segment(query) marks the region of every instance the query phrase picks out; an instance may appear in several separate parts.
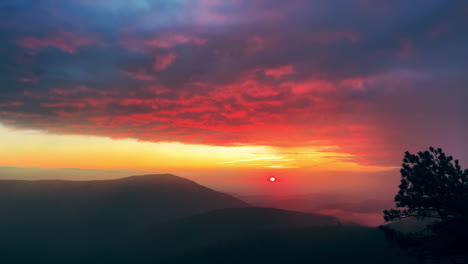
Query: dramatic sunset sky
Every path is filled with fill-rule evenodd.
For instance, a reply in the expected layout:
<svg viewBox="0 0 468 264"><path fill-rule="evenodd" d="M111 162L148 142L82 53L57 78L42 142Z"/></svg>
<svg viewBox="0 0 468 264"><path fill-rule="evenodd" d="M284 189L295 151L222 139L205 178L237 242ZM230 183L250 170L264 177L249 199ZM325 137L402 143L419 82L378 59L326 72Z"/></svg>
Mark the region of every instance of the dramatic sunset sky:
<svg viewBox="0 0 468 264"><path fill-rule="evenodd" d="M300 192L331 190L372 190L386 188L393 194L399 180L398 170L404 150L419 151L432 146L441 147L460 160L463 167L468 167L468 32L468 5L467 1L427 0L343 0L329 1L309 0L0 0L0 167L68 168L173 172L212 186L232 190L268 188L268 175L278 175L277 186Z"/></svg>

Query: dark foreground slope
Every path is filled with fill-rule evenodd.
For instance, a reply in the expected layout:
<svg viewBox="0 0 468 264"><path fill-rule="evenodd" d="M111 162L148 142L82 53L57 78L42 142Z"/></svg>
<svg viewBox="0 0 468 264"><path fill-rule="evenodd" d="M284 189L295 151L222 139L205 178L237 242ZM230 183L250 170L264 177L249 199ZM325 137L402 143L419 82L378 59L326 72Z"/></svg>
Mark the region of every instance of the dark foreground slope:
<svg viewBox="0 0 468 264"><path fill-rule="evenodd" d="M300 228L315 227L340 226L339 222L333 217L267 208L255 208L234 208L220 209L194 216L172 221L159 225L121 241L110 248L93 252L93 259L100 263L104 262L121 263L155 263L182 255L195 250L218 245L225 242L241 238L248 235L263 231L276 229L285 230Z"/></svg>
<svg viewBox="0 0 468 264"><path fill-rule="evenodd" d="M265 208L231 208L217 210L171 222L127 240L123 243L110 249L93 252L91 259L95 263L256 263L341 263L378 263L382 264L399 263L414 263L414 260L407 258L397 251L388 248L383 234L376 228L340 225L333 217Z"/></svg>
<svg viewBox="0 0 468 264"><path fill-rule="evenodd" d="M248 235L241 238L224 242L187 253L162 262L163 263L202 263L206 264L217 263L279 263L319 263L328 264L357 263L362 264L367 263L372 264L377 263L381 264L400 263L417 263L414 259L410 259L399 252L388 248L383 234L375 228L342 226L331 226L327 227L319 227L295 229L278 229L267 230Z"/></svg>

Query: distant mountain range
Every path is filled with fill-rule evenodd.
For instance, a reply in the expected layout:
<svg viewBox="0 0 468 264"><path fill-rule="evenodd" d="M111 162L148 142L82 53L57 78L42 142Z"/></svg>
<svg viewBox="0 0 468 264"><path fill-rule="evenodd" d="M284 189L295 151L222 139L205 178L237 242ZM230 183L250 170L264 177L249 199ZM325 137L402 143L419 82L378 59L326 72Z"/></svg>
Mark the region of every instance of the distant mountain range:
<svg viewBox="0 0 468 264"><path fill-rule="evenodd" d="M239 261L234 263L262 263L260 254L267 254L267 245L271 246L276 252L294 250L285 246L281 249L271 245L276 240L276 246L291 243L306 248L308 243L312 243L307 254L296 255L305 261L326 252L317 239L323 239L327 248L334 243L330 238L337 239L337 245L361 243L372 246L372 250L381 253L372 253L370 260L381 259L374 257L385 255L387 260L399 259L395 252L385 248L383 237L374 229L342 226L335 217L269 208L256 208L235 197L209 189L192 181L169 174L135 176L114 180L92 181L66 181L52 180L30 181L5 180L0 182L0 263L138 263L224 263L223 258ZM229 252L230 247L239 249L246 256L255 255L257 260L252 262L235 252ZM367 252L366 248L354 249L351 257ZM258 254L248 251L247 244L257 248ZM264 256L268 263L275 263L275 258ZM193 262L185 256L191 256L198 261ZM340 239L349 239L344 242Z"/></svg>
<svg viewBox="0 0 468 264"><path fill-rule="evenodd" d="M383 224L383 210L394 207L393 200L370 199L365 197L355 197L343 194L330 194L318 193L297 195L293 195L282 197L275 197L260 195L241 195L230 193L233 196L247 202L252 205L257 207L276 208L287 210L311 213L315 213L336 216L342 223L356 223L368 226L377 226Z"/></svg>

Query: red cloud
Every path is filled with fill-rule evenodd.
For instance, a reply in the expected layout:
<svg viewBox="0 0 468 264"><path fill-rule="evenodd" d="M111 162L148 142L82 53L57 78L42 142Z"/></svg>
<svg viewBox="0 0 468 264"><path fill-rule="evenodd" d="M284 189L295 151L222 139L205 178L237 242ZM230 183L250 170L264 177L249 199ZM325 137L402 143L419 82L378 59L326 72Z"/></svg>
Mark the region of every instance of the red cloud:
<svg viewBox="0 0 468 264"><path fill-rule="evenodd" d="M300 81L290 82L286 82L282 83L283 88L284 87L290 87L292 92L297 95L312 94L321 94L326 93L333 92L337 91L336 85L329 81L312 78L309 79Z"/></svg>
<svg viewBox="0 0 468 264"><path fill-rule="evenodd" d="M208 40L204 39L190 35L184 34L166 34L155 39L145 40L141 43L145 46L148 47L167 48L171 48L177 45L184 44L189 44L187 43L198 45L204 45L207 41Z"/></svg>
<svg viewBox="0 0 468 264"><path fill-rule="evenodd" d="M175 47L179 45L185 45L189 44L197 46L201 46L207 44L207 39L206 39L189 34L179 33L167 33L153 38L149 38L141 39L137 37L133 36L129 34L122 40L122 45L128 49L133 51L146 52L150 52L156 48L163 49L167 49Z"/></svg>
<svg viewBox="0 0 468 264"><path fill-rule="evenodd" d="M175 53L167 53L169 54L160 55L156 56L155 62L153 65L153 69L158 72L162 71L166 69L176 60L177 56Z"/></svg>
<svg viewBox="0 0 468 264"><path fill-rule="evenodd" d="M40 106L46 108L62 108L66 107L79 108L84 108L88 105L84 102L68 102L64 101L66 102L48 103L41 103ZM59 111L61 111L60 109Z"/></svg>
<svg viewBox="0 0 468 264"><path fill-rule="evenodd" d="M18 44L23 47L32 50L37 51L47 47L55 47L61 50L72 54L76 53L77 48L95 43L98 41L93 37L89 36L79 36L72 32L66 32L62 31L53 35L49 35L40 38L36 37L23 37L18 40Z"/></svg>
<svg viewBox="0 0 468 264"><path fill-rule="evenodd" d="M122 71L122 73L129 77L133 79L144 81L155 81L157 78L154 76L146 73L142 70L139 70L135 72L126 71Z"/></svg>
<svg viewBox="0 0 468 264"><path fill-rule="evenodd" d="M383 21L384 27L369 26L365 21L373 21L379 3L364 0L359 10L329 3L312 1L223 0L183 1L175 6L148 1L141 5L120 0L110 9L102 5L81 6L70 18L82 18L68 23L31 11L30 17L48 20L33 26L32 22L7 33L4 67L8 85L2 87L6 96L0 99L0 118L2 122L59 133L90 134L113 137L132 137L140 140L229 145L243 144L284 146L333 145L340 151L378 160L410 146L439 127L447 131L447 136L434 138L449 138L458 133L464 136L463 122L454 122L461 118L460 104L450 98L439 99L449 93L458 99L466 97L458 71L464 65L462 60L456 60L463 50L451 40L464 44L462 35L453 34L464 25L453 17L445 21L434 21L406 32L399 22ZM74 33L77 25L83 30L95 31L97 26L108 40L123 36L118 44L105 49L92 49L91 45L101 43L93 36ZM34 53L50 47L72 54L84 47L91 52L85 56L64 56L53 53L42 56L30 56ZM415 52L420 52L428 66L402 60ZM8 49L11 39L30 52L19 52ZM436 45L419 46L430 36L438 37ZM51 25L58 25L71 31L48 33ZM91 14L102 14L116 23L102 23L103 16L95 16L82 23ZM44 32L43 36L21 37L22 32ZM441 110L428 114L433 108L423 107L429 103L440 105ZM422 77L413 67L430 72L431 78ZM390 3L382 11L392 13L398 5ZM442 78L437 78L441 68L432 66L438 60L438 66L445 65ZM450 93L436 91L435 85L450 88ZM32 73L40 74L41 82L33 83ZM420 129L435 122L447 125ZM363 23L348 24L351 19L362 19ZM429 27L447 22L449 27ZM409 9L400 11L409 16L414 12ZM12 26L21 23L11 16ZM400 34L408 39L393 38ZM441 38L445 33L454 38ZM60 10L66 17L68 10Z"/></svg>
<svg viewBox="0 0 468 264"><path fill-rule="evenodd" d="M250 78L240 79L224 85L205 82L189 83L185 84L185 89L168 89L156 81L152 86L136 87L132 90L113 87L116 92L82 86L78 86L73 89L51 89L45 94L25 94L26 99L41 98L40 106L47 116L22 116L14 112L5 105L0 105L4 121L11 125L22 124L22 120L27 120L29 127L60 133L87 134L105 135L114 138L129 137L151 141L178 141L188 143L216 145L229 145L244 144L286 146L329 145L338 146L340 151L363 156L361 161L372 164L390 162L399 149L384 142L385 137L398 137L393 130L382 130L374 124L382 117L373 113L371 104L364 99L355 98L355 91L360 91L369 84L389 82L386 78L362 76L340 80L332 80L312 78L286 82L266 82ZM373 163L366 159L370 156L378 160ZM400 78L395 74L392 79ZM21 105L17 103L8 106Z"/></svg>
<svg viewBox="0 0 468 264"><path fill-rule="evenodd" d="M18 101L10 101L8 102L0 103L0 107L6 107L4 108L11 107L21 106L25 103Z"/></svg>
<svg viewBox="0 0 468 264"><path fill-rule="evenodd" d="M274 77L279 78L283 76L292 74L294 73L294 69L292 65L290 64L282 66L276 68L272 68L266 69L264 71L265 75Z"/></svg>
<svg viewBox="0 0 468 264"><path fill-rule="evenodd" d="M21 82L28 83L32 83L37 82L38 78L36 77L22 77L18 80Z"/></svg>
<svg viewBox="0 0 468 264"><path fill-rule="evenodd" d="M88 93L92 91L92 89L86 86L80 85L76 85L78 86L74 86L73 89L57 88L53 88L49 89L49 95L54 96L69 96L78 94L83 93Z"/></svg>

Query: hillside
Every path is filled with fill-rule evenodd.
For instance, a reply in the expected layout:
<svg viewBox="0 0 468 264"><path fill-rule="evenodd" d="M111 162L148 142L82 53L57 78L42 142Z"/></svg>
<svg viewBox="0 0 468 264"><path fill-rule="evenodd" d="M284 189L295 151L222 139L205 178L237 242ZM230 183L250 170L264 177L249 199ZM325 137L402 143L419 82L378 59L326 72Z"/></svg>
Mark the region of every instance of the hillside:
<svg viewBox="0 0 468 264"><path fill-rule="evenodd" d="M128 262L135 261L139 263L151 263L165 259L208 246L212 246L243 237L243 236L267 230L281 229L286 230L298 228L340 226L339 222L333 217L307 213L295 212L269 208L255 208L233 208L219 209L198 215L167 222L130 237L126 238L109 250L97 251L94 258L109 261L109 256L114 256L111 262L127 260Z"/></svg>
<svg viewBox="0 0 468 264"><path fill-rule="evenodd" d="M234 194L232 195L241 199L254 206L260 207L275 208L294 211L314 213L333 216L337 218L343 223L356 223L363 225L374 227L383 224L382 210L394 207L394 203L392 200L378 199L369 199L365 196L360 197L356 197L339 194L314 193L316 194L294 195L284 197L252 196L245 196Z"/></svg>
<svg viewBox="0 0 468 264"><path fill-rule="evenodd" d="M26 243L32 245L44 243L56 244L61 247L79 247L83 244L93 243L97 244L106 242L113 237L120 237L124 233L138 232L163 221L197 214L220 208L239 207L250 206L242 201L231 196L214 191L189 180L168 174L153 175L134 176L115 180L91 181L72 181L52 180L30 181L16 181L10 180L0 181L0 210L2 214L0 221L0 244L3 242L20 246Z"/></svg>
<svg viewBox="0 0 468 264"><path fill-rule="evenodd" d="M406 257L394 249L388 248L383 234L377 229L365 227L335 226L316 227L293 229L277 229L267 230L244 236L240 238L213 245L178 256L163 262L168 264L183 263L260 263L323 263L332 264L353 263L370 264L379 263L383 264L398 263L418 263L413 259Z"/></svg>
<svg viewBox="0 0 468 264"><path fill-rule="evenodd" d="M3 213L0 219L0 263L89 263L260 263L287 263L288 258L299 263L303 261L323 261L328 255L332 260L355 259L365 263L390 263L401 258L385 247L384 238L378 230L361 227L342 226L335 217L270 208L255 208L234 197L214 191L189 180L168 174L154 175L134 176L116 180L94 181L0 181L0 209Z"/></svg>

